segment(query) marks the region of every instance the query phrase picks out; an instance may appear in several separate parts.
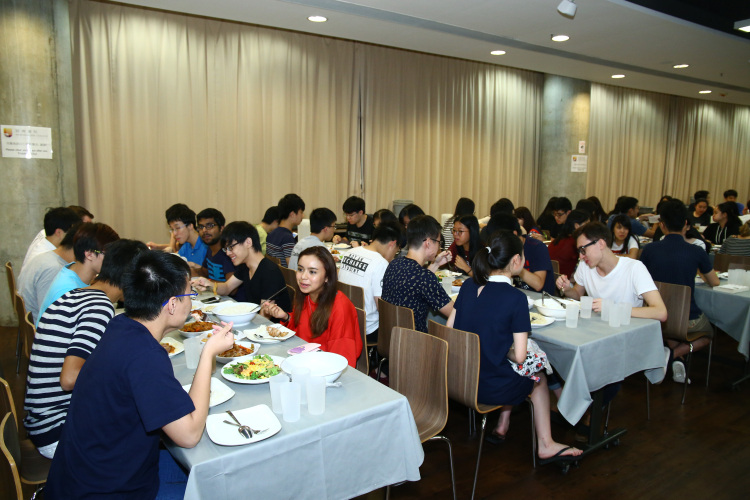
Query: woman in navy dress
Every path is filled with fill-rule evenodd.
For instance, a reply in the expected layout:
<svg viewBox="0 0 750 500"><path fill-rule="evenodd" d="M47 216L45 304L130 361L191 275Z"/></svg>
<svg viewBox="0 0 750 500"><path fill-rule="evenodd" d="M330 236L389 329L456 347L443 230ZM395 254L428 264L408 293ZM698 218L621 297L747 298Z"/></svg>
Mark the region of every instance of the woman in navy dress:
<svg viewBox="0 0 750 500"><path fill-rule="evenodd" d="M524 267L523 244L515 234L507 231L499 231L490 236L490 246L479 250L473 262L474 276L465 282L447 324L455 329L476 333L480 338L480 368L478 392L478 401L485 404L503 405L497 426L486 439L497 444L506 438L512 406L522 403L529 395L534 405L534 415L539 446L538 453L543 463L581 454L580 450L557 443L551 438L550 425L549 392L544 371L536 373L541 379L538 383L515 372L508 361L511 345L515 346L510 355L514 362L521 363L526 359L527 341L531 328L526 295L512 285L512 277L520 274Z"/></svg>

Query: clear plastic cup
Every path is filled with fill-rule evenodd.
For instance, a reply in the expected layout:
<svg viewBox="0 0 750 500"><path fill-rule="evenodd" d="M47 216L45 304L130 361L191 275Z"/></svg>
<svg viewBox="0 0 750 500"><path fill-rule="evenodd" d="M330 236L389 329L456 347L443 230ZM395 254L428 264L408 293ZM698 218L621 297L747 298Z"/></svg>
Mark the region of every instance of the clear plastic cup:
<svg viewBox="0 0 750 500"><path fill-rule="evenodd" d="M185 354L186 363L186 367L191 370L197 369L201 354L202 350L202 344L199 338L188 338L183 342Z"/></svg>
<svg viewBox="0 0 750 500"><path fill-rule="evenodd" d="M576 328L578 323L578 316L580 308L578 304L568 304L566 308L566 327L571 328Z"/></svg>
<svg viewBox="0 0 750 500"><path fill-rule="evenodd" d="M602 321L609 321L610 312L615 302L611 299L603 299L602 302L601 317Z"/></svg>
<svg viewBox="0 0 750 500"><path fill-rule="evenodd" d="M273 412L277 414L283 414L283 409L281 399L280 390L283 385L290 383L289 379L286 374L282 373L274 376L269 379L269 386L271 395L272 407Z"/></svg>
<svg viewBox="0 0 750 500"><path fill-rule="evenodd" d="M610 327L616 327L614 328L620 327L621 321L620 322L621 317L620 312L620 304L613 304L609 306L609 315L608 322Z"/></svg>
<svg viewBox="0 0 750 500"><path fill-rule="evenodd" d="M586 319L591 318L592 309L593 301L593 297L587 296L583 296L580 300L580 317Z"/></svg>
<svg viewBox="0 0 750 500"><path fill-rule="evenodd" d="M292 372L292 382L299 383L302 389L301 393L300 404L307 404L307 393L305 389L306 385L306 382L310 377L311 372L309 368L294 368Z"/></svg>
<svg viewBox="0 0 750 500"><path fill-rule="evenodd" d="M448 276L449 277L444 277L442 278L441 283L446 293L450 295L452 293L453 279L452 277Z"/></svg>
<svg viewBox="0 0 750 500"><path fill-rule="evenodd" d="M619 305L620 321L621 325L625 326L630 325L631 321L632 308L632 304L628 303L620 303Z"/></svg>
<svg viewBox="0 0 750 500"><path fill-rule="evenodd" d="M324 413L325 409L326 389L326 382L325 377L309 377L306 381L306 387L308 406L308 410L311 415L318 415Z"/></svg>
<svg viewBox="0 0 750 500"><path fill-rule="evenodd" d="M286 422L297 422L300 418L300 407L301 387L299 383L293 382L281 385L280 394L283 411L283 420Z"/></svg>

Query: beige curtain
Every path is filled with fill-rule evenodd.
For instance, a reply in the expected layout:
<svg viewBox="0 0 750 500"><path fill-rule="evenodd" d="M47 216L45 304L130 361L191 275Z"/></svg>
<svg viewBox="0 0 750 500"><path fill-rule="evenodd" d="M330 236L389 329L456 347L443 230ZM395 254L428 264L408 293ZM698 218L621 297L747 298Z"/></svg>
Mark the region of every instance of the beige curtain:
<svg viewBox="0 0 750 500"><path fill-rule="evenodd" d="M664 192L663 179L668 147L670 96L661 94L592 83L589 131L589 150L586 196L598 196L606 210L613 208L618 197L624 195L637 197L643 206L655 206Z"/></svg>
<svg viewBox="0 0 750 500"><path fill-rule="evenodd" d="M338 213L345 198L357 188L357 108L354 73L354 43L325 38L118 5L81 0L72 2L71 17L81 202L102 221L111 224L123 236L156 241L168 241L163 210L177 202L187 203L196 213L207 206L220 209L228 219L258 222L266 209L288 192L300 193L309 209L325 205Z"/></svg>
<svg viewBox="0 0 750 500"><path fill-rule="evenodd" d="M671 105L669 154L665 171L665 191L688 202L695 191L704 189L710 191L713 204L723 202L723 192L731 188L736 189L740 195L738 201L745 203L750 195L750 107L677 97L673 97Z"/></svg>
<svg viewBox="0 0 750 500"><path fill-rule="evenodd" d="M509 197L518 205L535 206L543 76L538 73L381 47L357 44L356 54L361 80L364 165L364 193L369 211L392 207L393 199L410 199L439 220L440 213L452 213L459 196L470 197L477 203L477 216L487 215L491 203L502 197Z"/></svg>

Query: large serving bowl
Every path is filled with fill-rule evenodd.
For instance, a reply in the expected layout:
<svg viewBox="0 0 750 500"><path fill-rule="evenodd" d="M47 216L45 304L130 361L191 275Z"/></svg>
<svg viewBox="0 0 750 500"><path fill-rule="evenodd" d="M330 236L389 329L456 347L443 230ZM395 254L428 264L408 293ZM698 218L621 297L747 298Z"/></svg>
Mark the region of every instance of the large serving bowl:
<svg viewBox="0 0 750 500"><path fill-rule="evenodd" d="M235 327L249 324L258 313L258 304L246 302L237 302L227 301L216 305L211 311L211 313L224 322L233 322ZM253 312L242 312L242 310L247 311L256 310Z"/></svg>
<svg viewBox="0 0 750 500"><path fill-rule="evenodd" d="M546 297L544 301L544 306L542 306L542 300L540 299L535 300L534 304L541 315L558 319L565 319L566 315L566 309L552 299ZM557 299L566 304L580 304L579 302L568 299Z"/></svg>
<svg viewBox="0 0 750 500"><path fill-rule="evenodd" d="M283 371L290 375L295 368L309 368L311 373L310 376L316 376L325 377L327 383L331 383L337 380L348 365L347 359L339 354L318 351L320 352L308 352L286 358L280 366Z"/></svg>

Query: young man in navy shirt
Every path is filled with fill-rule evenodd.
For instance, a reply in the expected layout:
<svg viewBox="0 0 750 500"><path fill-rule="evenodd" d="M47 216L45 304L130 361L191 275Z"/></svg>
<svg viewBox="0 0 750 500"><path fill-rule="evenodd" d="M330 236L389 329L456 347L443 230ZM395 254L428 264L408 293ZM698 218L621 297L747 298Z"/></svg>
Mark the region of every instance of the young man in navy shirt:
<svg viewBox="0 0 750 500"><path fill-rule="evenodd" d="M197 229L201 239L208 248L202 267L196 274L216 282L226 282L234 275L235 267L228 255L222 250L221 241L221 234L225 226L225 218L219 210L212 208L208 208L201 211L197 216ZM237 302L245 302L244 288L240 287L232 295Z"/></svg>
<svg viewBox="0 0 750 500"><path fill-rule="evenodd" d="M167 472L159 469L180 469L165 451L159 452L160 429L178 446L192 448L201 440L209 407L210 383L213 357L234 345L231 323L216 331L205 344L189 393L184 391L175 377L167 352L160 344L165 334L183 325L191 310L190 269L178 256L154 251L141 253L123 280L125 312L109 322L100 342L88 358L77 378L66 421L48 476L45 496L54 499L103 498L125 498L156 499L161 489L176 488L161 483L160 476ZM180 487L183 495L187 480Z"/></svg>
<svg viewBox="0 0 750 500"><path fill-rule="evenodd" d="M718 276L713 271L708 255L703 249L687 242L684 236L688 228L688 212L681 200L671 200L660 209L660 225L665 237L644 247L640 260L646 267L654 281L688 286L691 290L691 297L688 327L688 336L700 332L713 332L713 328L707 318L697 306L694 297L695 276L697 270L705 283L712 287L720 284ZM688 343L667 340L674 359L672 366L673 378L675 382L684 383L686 370L682 358L691 351ZM703 337L692 342L694 352L709 344L709 337Z"/></svg>
<svg viewBox="0 0 750 500"><path fill-rule="evenodd" d="M284 267L288 267L288 260L291 256L293 249L296 244L296 239L292 231L293 228L301 223L304 217L305 203L297 194L286 194L279 202L278 207L280 220L279 226L268 235L266 242L266 255L280 259L280 264Z"/></svg>

